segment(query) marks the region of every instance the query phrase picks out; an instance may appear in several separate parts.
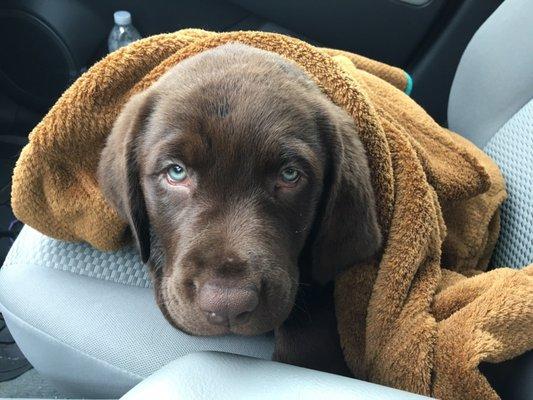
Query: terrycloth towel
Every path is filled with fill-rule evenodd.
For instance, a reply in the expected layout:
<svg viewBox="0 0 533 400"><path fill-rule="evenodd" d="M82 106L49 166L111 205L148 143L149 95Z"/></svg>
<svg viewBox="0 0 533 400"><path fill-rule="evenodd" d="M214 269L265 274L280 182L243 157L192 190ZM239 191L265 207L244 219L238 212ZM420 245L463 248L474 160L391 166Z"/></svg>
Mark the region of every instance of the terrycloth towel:
<svg viewBox="0 0 533 400"><path fill-rule="evenodd" d="M370 264L353 266L336 280L335 298L339 332L346 361L356 377L407 390L446 399L492 399L498 397L477 368L480 361L497 362L514 357L532 348L533 306L533 265L521 270L499 269L484 273L499 231L498 207L505 198L504 182L496 165L471 143L439 126L405 93L409 81L402 70L346 52L316 48L298 40L281 35L255 32L213 33L196 30L186 30L145 39L113 53L95 65L71 86L32 133L15 169L12 198L13 208L19 219L50 236L71 241L85 241L100 249L109 250L118 248L128 240L127 226L104 200L96 182L95 174L100 152L122 105L134 94L148 87L173 65L194 54L228 42L239 42L276 53L296 62L311 76L330 99L352 115L369 159L381 226L386 240L382 253Z"/></svg>

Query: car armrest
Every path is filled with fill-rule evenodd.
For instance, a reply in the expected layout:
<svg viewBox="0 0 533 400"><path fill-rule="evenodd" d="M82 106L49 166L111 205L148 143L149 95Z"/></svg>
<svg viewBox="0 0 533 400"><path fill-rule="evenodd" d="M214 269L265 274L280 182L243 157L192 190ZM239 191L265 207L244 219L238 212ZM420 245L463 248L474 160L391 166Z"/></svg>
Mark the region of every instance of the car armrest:
<svg viewBox="0 0 533 400"><path fill-rule="evenodd" d="M178 398L199 400L206 399L232 400L243 399L290 399L321 400L330 398L338 400L351 399L385 400L390 399L422 399L426 397L354 379L285 364L226 353L208 352L198 352L184 356L170 363L143 381L121 398L126 400L155 399L161 400Z"/></svg>

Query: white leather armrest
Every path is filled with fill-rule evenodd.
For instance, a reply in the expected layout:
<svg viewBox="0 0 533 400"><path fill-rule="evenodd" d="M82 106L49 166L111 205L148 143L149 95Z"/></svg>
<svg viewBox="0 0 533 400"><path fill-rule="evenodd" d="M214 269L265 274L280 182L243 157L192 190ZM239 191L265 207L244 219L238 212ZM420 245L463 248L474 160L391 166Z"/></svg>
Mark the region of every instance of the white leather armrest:
<svg viewBox="0 0 533 400"><path fill-rule="evenodd" d="M371 400L422 399L426 397L366 382L280 363L231 354L211 352L199 352L184 356L172 362L137 385L122 398L127 400L156 399L160 400L173 399L201 400L206 399L229 400L248 399L292 399L319 400L328 399L360 399Z"/></svg>

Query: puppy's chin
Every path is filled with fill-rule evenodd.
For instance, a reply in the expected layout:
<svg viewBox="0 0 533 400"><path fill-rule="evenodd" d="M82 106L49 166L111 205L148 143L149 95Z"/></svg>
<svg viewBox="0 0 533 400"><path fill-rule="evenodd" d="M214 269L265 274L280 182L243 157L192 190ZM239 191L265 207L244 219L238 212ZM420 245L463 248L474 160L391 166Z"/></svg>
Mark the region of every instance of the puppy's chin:
<svg viewBox="0 0 533 400"><path fill-rule="evenodd" d="M162 312L171 325L177 329L194 336L218 336L230 334L249 336L260 335L272 331L277 328L283 323L290 313L290 309L282 316L276 320L264 321L259 321L252 318L247 323L236 325L213 325L206 321L204 315L197 315L196 321L192 315L191 317L194 321L191 325L182 320L183 315L176 312L168 311L167 305L160 305Z"/></svg>
<svg viewBox="0 0 533 400"><path fill-rule="evenodd" d="M277 328L280 324L273 326L265 324L263 328L246 324L232 327L230 326L219 326L211 325L213 326L195 327L190 329L172 320L171 323L174 327L192 336L219 336L231 334L245 336L254 336L264 334Z"/></svg>
<svg viewBox="0 0 533 400"><path fill-rule="evenodd" d="M184 308L179 307L175 299L166 300L164 294L158 293L158 306L169 323L177 329L193 336L218 336L232 334L247 336L251 336L260 335L272 331L280 326L288 317L292 309L293 302L286 305L278 304L274 313L270 313L268 310L262 309L258 316L251 316L250 320L245 323L236 325L216 325L209 323L203 313L190 310L184 312ZM269 314L269 318L264 317Z"/></svg>
<svg viewBox="0 0 533 400"><path fill-rule="evenodd" d="M163 311L163 306L161 308L166 318L174 328L193 336L218 336L232 334L246 336L254 336L263 334L272 331L280 326L286 318L281 319L280 321L264 322L258 323L252 320L248 323L232 326L214 325L207 323L195 323L194 326L188 326L183 322L181 322L170 313Z"/></svg>

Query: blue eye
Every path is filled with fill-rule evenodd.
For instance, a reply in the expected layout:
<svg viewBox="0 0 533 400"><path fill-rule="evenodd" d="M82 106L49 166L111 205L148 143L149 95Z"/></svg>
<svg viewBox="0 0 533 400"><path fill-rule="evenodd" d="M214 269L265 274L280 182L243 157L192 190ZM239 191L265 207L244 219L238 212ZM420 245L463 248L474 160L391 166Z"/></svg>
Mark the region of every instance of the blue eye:
<svg viewBox="0 0 533 400"><path fill-rule="evenodd" d="M293 183L297 182L300 177L300 175L299 171L293 168L289 167L281 171L281 179L286 183L293 184Z"/></svg>
<svg viewBox="0 0 533 400"><path fill-rule="evenodd" d="M170 182L171 183L179 183L184 181L187 177L187 173L185 169L181 166L177 164L175 164L170 166L167 170L167 178Z"/></svg>

